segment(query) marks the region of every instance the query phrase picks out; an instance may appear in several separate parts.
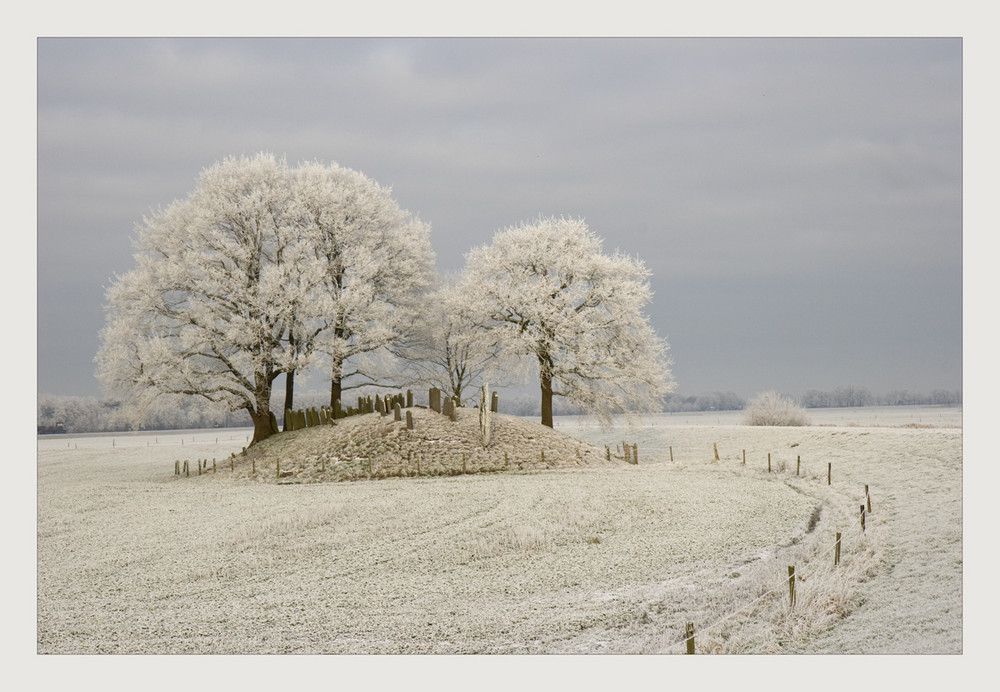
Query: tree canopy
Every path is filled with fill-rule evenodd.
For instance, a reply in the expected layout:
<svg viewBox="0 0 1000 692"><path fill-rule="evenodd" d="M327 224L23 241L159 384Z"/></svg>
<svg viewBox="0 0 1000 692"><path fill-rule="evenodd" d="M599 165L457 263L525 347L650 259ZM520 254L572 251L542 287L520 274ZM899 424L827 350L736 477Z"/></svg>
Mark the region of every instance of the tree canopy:
<svg viewBox="0 0 1000 692"><path fill-rule="evenodd" d="M270 403L272 382L280 374L303 369L325 354L336 377L340 377L344 360L354 353L381 347L399 333L397 295L422 291L434 266L426 227L398 208L386 189L350 169L311 163L295 170L272 155L262 153L251 157L231 157L203 171L192 194L143 220L135 240L137 267L115 279L107 291L107 317L97 358L98 376L105 387L128 402L138 421L154 400L165 395L195 395L250 413L256 442L272 433Z"/></svg>
<svg viewBox="0 0 1000 692"><path fill-rule="evenodd" d="M534 364L540 382L542 424L552 427L552 396L564 396L605 422L615 413L660 411L663 396L674 388L666 342L654 332L642 310L652 296L648 281L649 272L641 261L618 253L609 256L602 251L602 242L581 219L545 218L497 232L491 244L470 251L455 294L462 303L461 309L475 327L469 338L486 343L482 348L499 352L498 367L526 358Z"/></svg>

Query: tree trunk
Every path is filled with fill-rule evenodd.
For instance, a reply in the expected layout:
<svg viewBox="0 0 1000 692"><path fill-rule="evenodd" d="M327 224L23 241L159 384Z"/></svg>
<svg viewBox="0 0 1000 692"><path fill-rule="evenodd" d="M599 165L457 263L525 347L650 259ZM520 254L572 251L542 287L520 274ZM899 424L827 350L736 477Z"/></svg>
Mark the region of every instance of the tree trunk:
<svg viewBox="0 0 1000 692"><path fill-rule="evenodd" d="M543 367L540 372L541 392L541 424L548 427L553 428L553 414L552 401L553 395L551 374Z"/></svg>
<svg viewBox="0 0 1000 692"><path fill-rule="evenodd" d="M270 420L270 410L262 412L250 412L254 427L254 435L250 445L255 444L271 436L272 432Z"/></svg>
<svg viewBox="0 0 1000 692"><path fill-rule="evenodd" d="M334 367L331 383L331 388L330 405L331 409L335 406L335 402L342 399L342 382L341 377L342 367L342 363L336 363Z"/></svg>
<svg viewBox="0 0 1000 692"><path fill-rule="evenodd" d="M274 376L264 372L257 372L254 377L255 385L254 399L255 406L247 408L254 426L254 435L250 445L255 444L269 437L273 434L271 423L270 401Z"/></svg>
<svg viewBox="0 0 1000 692"><path fill-rule="evenodd" d="M294 382L295 370L289 370L286 374L285 399L284 408L286 410L294 410L293 402L294 390Z"/></svg>

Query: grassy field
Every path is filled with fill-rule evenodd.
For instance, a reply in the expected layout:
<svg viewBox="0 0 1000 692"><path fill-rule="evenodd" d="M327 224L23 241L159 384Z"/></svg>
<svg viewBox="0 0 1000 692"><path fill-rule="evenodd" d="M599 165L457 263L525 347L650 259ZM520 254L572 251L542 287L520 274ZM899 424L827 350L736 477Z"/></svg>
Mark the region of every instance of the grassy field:
<svg viewBox="0 0 1000 692"><path fill-rule="evenodd" d="M624 441L639 444L640 463L451 476L287 485L248 480L221 462L246 444L242 431L41 439L38 452L38 653L682 653L685 623L695 623L698 652L893 652L948 653L961 652L961 525L943 519L961 515L961 428L830 427L786 429L676 424L665 417L605 432L578 419L561 418L557 429L600 447ZM216 458L216 472L177 478L173 461ZM867 483L874 506L862 535L857 514ZM787 565L797 568L795 608L788 605ZM833 540L842 531L842 564L833 569Z"/></svg>

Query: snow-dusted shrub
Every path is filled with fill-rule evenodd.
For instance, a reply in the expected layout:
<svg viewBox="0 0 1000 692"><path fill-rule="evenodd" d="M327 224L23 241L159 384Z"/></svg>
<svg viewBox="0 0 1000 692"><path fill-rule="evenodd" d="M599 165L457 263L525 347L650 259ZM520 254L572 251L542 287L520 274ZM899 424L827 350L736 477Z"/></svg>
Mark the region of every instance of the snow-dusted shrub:
<svg viewBox="0 0 1000 692"><path fill-rule="evenodd" d="M805 409L797 405L794 400L773 390L770 390L759 394L747 404L744 413L744 421L747 425L762 426L801 426L808 425L808 420Z"/></svg>

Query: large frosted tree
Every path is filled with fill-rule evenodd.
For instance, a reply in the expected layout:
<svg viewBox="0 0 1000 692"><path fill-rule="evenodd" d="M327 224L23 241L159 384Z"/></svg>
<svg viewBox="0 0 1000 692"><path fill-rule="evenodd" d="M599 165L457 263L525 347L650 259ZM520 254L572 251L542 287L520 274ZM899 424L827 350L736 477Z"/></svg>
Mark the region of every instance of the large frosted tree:
<svg viewBox="0 0 1000 692"><path fill-rule="evenodd" d="M316 348L326 355L331 379L330 405L342 397L343 390L377 382L379 374L371 369L374 354L388 355L387 349L409 333L434 274L434 258L429 239L429 227L413 217L393 200L390 189L382 186L359 172L335 165L311 163L300 166L295 173L296 187L310 220L308 235L316 257L326 268L322 287L330 306L325 313L323 327L315 341Z"/></svg>
<svg viewBox="0 0 1000 692"><path fill-rule="evenodd" d="M303 213L295 197L287 165L271 155L261 154L251 157L229 158L201 172L194 192L142 221L135 240L137 268L117 278L107 292L107 318L97 359L99 377L110 392L123 398L139 421L151 403L162 395L194 395L225 404L232 410L246 409L253 423L255 443L271 434L270 413L271 386L277 375L305 364L302 353L289 346L287 334L312 317L304 312L306 298L322 278L322 266L313 260L302 240Z"/></svg>
<svg viewBox="0 0 1000 692"><path fill-rule="evenodd" d="M97 358L98 375L108 390L128 403L137 423L154 400L165 395L197 395L249 413L254 426L254 443L272 434L270 402L273 383L280 374L303 370L324 354L333 358L337 372L348 357L378 347L400 329L394 297L401 291L420 291L432 264L426 227L412 224L384 190L355 171L312 163L293 170L269 154L228 159L203 171L191 195L144 220L136 235L136 269L116 278L108 292L107 320ZM415 261L421 270L405 271ZM413 243L405 231L415 230Z"/></svg>
<svg viewBox="0 0 1000 692"><path fill-rule="evenodd" d="M663 396L674 388L665 341L654 332L642 310L650 300L649 273L641 261L617 253L609 256L602 251L601 241L581 219L544 218L497 232L491 244L474 249L467 255L465 268L456 291L478 326L477 338L498 349L507 368L520 359L527 359L536 366L541 394L541 423L552 427L552 396L564 396L606 423L614 413L659 412Z"/></svg>

